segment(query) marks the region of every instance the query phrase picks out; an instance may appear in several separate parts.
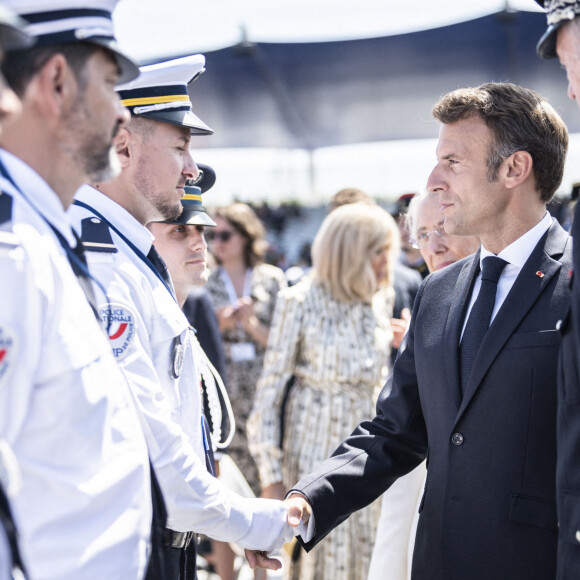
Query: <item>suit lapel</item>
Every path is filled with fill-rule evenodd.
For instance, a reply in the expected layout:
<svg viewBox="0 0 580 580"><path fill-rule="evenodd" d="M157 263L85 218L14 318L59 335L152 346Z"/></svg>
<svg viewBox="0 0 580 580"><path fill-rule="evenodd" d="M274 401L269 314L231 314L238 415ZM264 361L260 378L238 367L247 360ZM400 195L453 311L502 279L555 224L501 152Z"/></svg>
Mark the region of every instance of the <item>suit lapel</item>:
<svg viewBox="0 0 580 580"><path fill-rule="evenodd" d="M554 223L536 246L515 281L513 286L486 334L474 363L465 391L457 419L461 416L477 391L483 379L493 362L553 277L560 271L561 263L552 257L562 255L568 235L558 224Z"/></svg>
<svg viewBox="0 0 580 580"><path fill-rule="evenodd" d="M448 379L448 386L453 400L458 410L460 408L461 400L459 365L459 351L458 346L464 318L467 306L475 279L479 271L480 250L474 256L466 261L457 279L453 293L444 333L444 358L446 366L446 375Z"/></svg>

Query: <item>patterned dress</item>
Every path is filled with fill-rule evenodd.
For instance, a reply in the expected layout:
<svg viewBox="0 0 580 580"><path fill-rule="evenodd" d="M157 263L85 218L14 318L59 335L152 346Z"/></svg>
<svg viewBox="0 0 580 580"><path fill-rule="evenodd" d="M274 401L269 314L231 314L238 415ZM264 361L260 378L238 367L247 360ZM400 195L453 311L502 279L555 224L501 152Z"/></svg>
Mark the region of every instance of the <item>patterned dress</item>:
<svg viewBox="0 0 580 580"><path fill-rule="evenodd" d="M392 288L376 295L372 305L360 302L339 302L323 287L307 278L295 286L280 293L272 327L263 371L258 386L255 406L247 425L250 448L258 464L263 487L281 480L288 489L331 454L342 440L363 420L374 417L376 398L387 376L392 335L390 317L394 295ZM330 534L308 554L301 550L299 561L286 567L286 578L305 580L366 580L374 541L380 503L376 503L354 514ZM281 409L287 382L293 374L295 382L285 405L283 451L279 447L281 423Z"/></svg>
<svg viewBox="0 0 580 580"><path fill-rule="evenodd" d="M253 405L256 386L263 364L265 349L257 343L241 328L223 332L222 336L226 365L226 383L236 422L236 433L227 451L250 485L257 496L260 490L257 467L248 449L246 433L246 422ZM261 323L270 328L279 289L287 287L283 270L267 264L260 264L252 269L250 283L250 295L254 301L254 312ZM212 270L206 288L216 311L230 304L230 297L221 272L221 266ZM254 343L255 357L248 360L234 360L238 357L232 356L232 346L235 352L235 345L242 343Z"/></svg>

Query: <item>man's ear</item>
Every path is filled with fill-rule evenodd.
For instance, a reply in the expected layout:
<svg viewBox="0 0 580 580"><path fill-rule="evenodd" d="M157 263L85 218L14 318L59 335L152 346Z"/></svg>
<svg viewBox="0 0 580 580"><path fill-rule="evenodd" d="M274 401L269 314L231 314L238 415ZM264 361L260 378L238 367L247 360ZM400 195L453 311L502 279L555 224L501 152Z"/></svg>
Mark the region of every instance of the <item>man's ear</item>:
<svg viewBox="0 0 580 580"><path fill-rule="evenodd" d="M64 55L57 53L48 59L36 76L35 82L31 84L38 97L38 105L48 112L54 115L60 116L64 113L68 113L74 101L78 98L79 92L79 86L74 72L69 65Z"/></svg>
<svg viewBox="0 0 580 580"><path fill-rule="evenodd" d="M508 157L504 162L504 181L507 188L514 188L518 186L528 178L532 172L533 164L532 158L529 152L525 151L517 151Z"/></svg>
<svg viewBox="0 0 580 580"><path fill-rule="evenodd" d="M132 155L132 150L134 141L132 138L132 133L127 128L123 127L119 129L119 130L115 138L114 143L116 154L118 155L122 168L128 167L130 163Z"/></svg>

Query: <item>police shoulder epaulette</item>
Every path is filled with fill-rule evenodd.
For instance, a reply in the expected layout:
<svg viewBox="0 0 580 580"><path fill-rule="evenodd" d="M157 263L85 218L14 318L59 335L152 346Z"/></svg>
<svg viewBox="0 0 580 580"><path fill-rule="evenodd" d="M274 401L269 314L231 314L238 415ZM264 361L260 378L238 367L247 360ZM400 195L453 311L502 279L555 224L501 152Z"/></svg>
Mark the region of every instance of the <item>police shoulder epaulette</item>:
<svg viewBox="0 0 580 580"><path fill-rule="evenodd" d="M13 199L11 195L0 191L0 249L12 249L20 245L20 243L17 237L12 230L12 217Z"/></svg>
<svg viewBox="0 0 580 580"><path fill-rule="evenodd" d="M13 199L11 195L5 193L0 191L0 227L4 226L9 223L12 219L12 213Z"/></svg>
<svg viewBox="0 0 580 580"><path fill-rule="evenodd" d="M95 217L82 219L81 226L81 240L86 251L95 252L115 253L119 251L115 246L111 236L108 224Z"/></svg>

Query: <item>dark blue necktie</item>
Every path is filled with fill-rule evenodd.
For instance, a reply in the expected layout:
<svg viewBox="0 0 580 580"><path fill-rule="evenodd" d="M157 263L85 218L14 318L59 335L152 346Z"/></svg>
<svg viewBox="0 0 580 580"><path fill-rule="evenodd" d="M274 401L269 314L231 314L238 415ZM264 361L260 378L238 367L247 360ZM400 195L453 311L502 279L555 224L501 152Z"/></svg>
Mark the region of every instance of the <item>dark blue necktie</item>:
<svg viewBox="0 0 580 580"><path fill-rule="evenodd" d="M147 255L147 257L155 267L166 283L169 284L170 278L167 266L161 257L158 253L154 246L150 246L152 247Z"/></svg>
<svg viewBox="0 0 580 580"><path fill-rule="evenodd" d="M461 385L462 395L466 385L475 359L484 337L489 327L494 307L498 281L507 262L498 257L492 256L483 259L480 291L470 313L460 345L460 363Z"/></svg>

